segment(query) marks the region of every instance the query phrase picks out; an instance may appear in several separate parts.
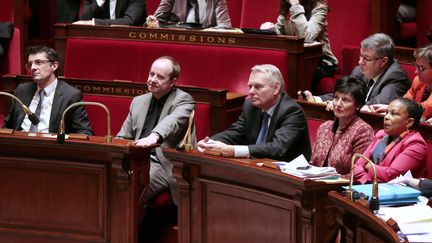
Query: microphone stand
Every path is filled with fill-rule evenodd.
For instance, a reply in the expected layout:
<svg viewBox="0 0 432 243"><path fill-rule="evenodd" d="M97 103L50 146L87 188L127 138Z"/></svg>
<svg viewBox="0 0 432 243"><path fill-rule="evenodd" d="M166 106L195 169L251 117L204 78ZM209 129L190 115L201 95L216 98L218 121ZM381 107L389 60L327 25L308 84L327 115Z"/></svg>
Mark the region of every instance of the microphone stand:
<svg viewBox="0 0 432 243"><path fill-rule="evenodd" d="M33 125L37 125L39 123L39 119L27 106L23 104L21 100L15 96L9 93L0 91L0 95L7 96L13 99L20 104L23 110L27 115L29 119Z"/></svg>
<svg viewBox="0 0 432 243"><path fill-rule="evenodd" d="M353 183L353 179L354 163L356 158L360 157L362 158L368 163L372 166L374 175L373 179L372 196L372 197L369 202L369 207L370 211L374 211L379 210L380 204L379 206L378 189L378 183L376 167L374 163L369 159L363 155L358 153L355 153L352 157L351 161L350 178L349 188L346 192L346 197L351 200L353 200L353 188L352 190Z"/></svg>
<svg viewBox="0 0 432 243"><path fill-rule="evenodd" d="M111 143L112 140L110 122L110 112L108 108L104 105L98 102L90 102L80 101L82 102L77 102L70 105L66 108L62 114L62 117L60 123L60 127L57 136L57 143L61 144L64 143L65 137L65 126L64 122L66 113L72 108L81 105L95 105L100 107L104 109L107 115L107 128L106 143Z"/></svg>

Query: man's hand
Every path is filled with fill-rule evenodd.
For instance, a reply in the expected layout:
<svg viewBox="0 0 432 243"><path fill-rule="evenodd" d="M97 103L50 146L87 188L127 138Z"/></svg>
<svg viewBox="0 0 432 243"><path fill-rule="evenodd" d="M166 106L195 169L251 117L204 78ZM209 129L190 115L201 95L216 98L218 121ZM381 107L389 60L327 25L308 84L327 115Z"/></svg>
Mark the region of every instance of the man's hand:
<svg viewBox="0 0 432 243"><path fill-rule="evenodd" d="M364 105L360 110L360 111L365 112L374 112L370 109L372 108L368 105Z"/></svg>
<svg viewBox="0 0 432 243"><path fill-rule="evenodd" d="M266 22L262 24L261 23L260 29L262 30L266 30L271 29L275 26L274 23L270 22Z"/></svg>
<svg viewBox="0 0 432 243"><path fill-rule="evenodd" d="M145 24L148 28L159 28L160 26L158 21L156 17L152 15L148 15L150 16L147 16Z"/></svg>
<svg viewBox="0 0 432 243"><path fill-rule="evenodd" d="M299 0L289 0L289 3L292 5L299 4Z"/></svg>
<svg viewBox="0 0 432 243"><path fill-rule="evenodd" d="M384 104L372 104L374 105L370 105L369 107L372 112L379 113L386 113L388 105Z"/></svg>
<svg viewBox="0 0 432 243"><path fill-rule="evenodd" d="M159 139L159 135L155 133L150 133L147 137L140 139L137 141L135 141L135 145L145 147L153 145L158 143Z"/></svg>
<svg viewBox="0 0 432 243"><path fill-rule="evenodd" d="M327 101L326 110L329 111L333 111L334 107L333 101L329 101L328 103Z"/></svg>
<svg viewBox="0 0 432 243"><path fill-rule="evenodd" d="M216 155L226 157L234 157L234 146L223 143L222 142L213 140L208 137L207 137L202 140L198 142L197 147L198 151L207 154Z"/></svg>

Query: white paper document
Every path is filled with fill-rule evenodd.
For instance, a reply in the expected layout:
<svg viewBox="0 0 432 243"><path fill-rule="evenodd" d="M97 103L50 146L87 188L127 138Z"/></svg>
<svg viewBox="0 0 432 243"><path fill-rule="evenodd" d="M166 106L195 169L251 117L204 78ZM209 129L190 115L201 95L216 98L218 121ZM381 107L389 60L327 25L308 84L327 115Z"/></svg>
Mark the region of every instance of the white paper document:
<svg viewBox="0 0 432 243"><path fill-rule="evenodd" d="M272 162L279 166L282 172L303 178L312 179L335 178L340 177L335 168L331 167L319 167L310 165L303 155L297 156L297 158L290 162L282 162L284 161Z"/></svg>

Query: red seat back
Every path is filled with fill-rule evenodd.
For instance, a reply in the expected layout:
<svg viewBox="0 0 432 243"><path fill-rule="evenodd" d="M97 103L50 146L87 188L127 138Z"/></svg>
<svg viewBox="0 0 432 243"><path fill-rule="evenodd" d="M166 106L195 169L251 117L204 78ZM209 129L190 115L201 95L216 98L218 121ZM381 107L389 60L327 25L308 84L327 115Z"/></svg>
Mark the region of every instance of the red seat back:
<svg viewBox="0 0 432 243"><path fill-rule="evenodd" d="M196 135L197 141L198 141L208 136L212 135L210 126L211 122L211 118L210 114L211 108L209 104L207 103L197 103L196 106L196 110L194 120L195 125L196 129Z"/></svg>
<svg viewBox="0 0 432 243"><path fill-rule="evenodd" d="M128 114L129 109L132 98L122 97L116 97L96 95L91 95L85 94L83 100L86 101L98 102L103 104L109 109L111 117L111 135L114 136L118 133L122 125ZM92 105L86 105L86 108L91 125L92 129L96 136L103 136L107 135L107 119L104 110L100 107Z"/></svg>
<svg viewBox="0 0 432 243"><path fill-rule="evenodd" d="M417 47L422 47L427 45L430 43L427 37L428 33L432 32L432 16L431 12L432 8L432 1L430 0L418 0L417 3L417 14L416 18L417 24Z"/></svg>
<svg viewBox="0 0 432 243"><path fill-rule="evenodd" d="M342 48L346 45L360 46L360 43L363 39L372 34L371 15L371 8L372 0L346 0L342 1L338 0L328 0L328 4L330 9L328 16L328 32L332 50L338 60L341 62L342 58Z"/></svg>
<svg viewBox="0 0 432 243"><path fill-rule="evenodd" d="M317 131L319 127L323 122L322 120L319 120L311 118L307 118L308 128L310 139L311 145L313 145L315 141L316 137Z"/></svg>
<svg viewBox="0 0 432 243"><path fill-rule="evenodd" d="M265 5L262 0L243 0L242 3L241 17L240 26L242 28L259 28L262 23L267 22L275 22L278 16L279 12L279 1L274 0L270 1L265 1ZM236 1L232 0L230 1Z"/></svg>
<svg viewBox="0 0 432 243"><path fill-rule="evenodd" d="M288 57L286 52L270 50L247 48L237 48L217 46L201 46L182 44L175 44L148 42L94 40L69 38L67 42L64 69L65 77L113 80L130 80L134 82L146 82L151 63L157 58L163 55L173 56L181 65L181 74L177 83L178 85L202 86L215 89L227 89L231 92L246 94L248 90L247 83L251 69L254 65L266 63L273 64L279 68L286 80Z"/></svg>

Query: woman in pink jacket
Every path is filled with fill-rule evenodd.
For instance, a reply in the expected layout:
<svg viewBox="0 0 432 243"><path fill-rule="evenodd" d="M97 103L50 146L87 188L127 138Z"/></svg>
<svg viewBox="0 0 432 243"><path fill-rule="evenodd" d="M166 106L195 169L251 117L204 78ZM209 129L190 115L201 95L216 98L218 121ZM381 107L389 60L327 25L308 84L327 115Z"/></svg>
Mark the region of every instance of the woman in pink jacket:
<svg viewBox="0 0 432 243"><path fill-rule="evenodd" d="M427 158L427 145L420 133L414 130L419 122L423 112L423 108L416 102L405 98L398 98L390 103L387 108L387 112L384 118L384 129L377 132L374 140L363 154L376 164L378 182L387 182L402 174L410 170L414 177L420 178L426 176ZM354 172L354 181L364 184L373 180L373 167L362 158L356 161Z"/></svg>

